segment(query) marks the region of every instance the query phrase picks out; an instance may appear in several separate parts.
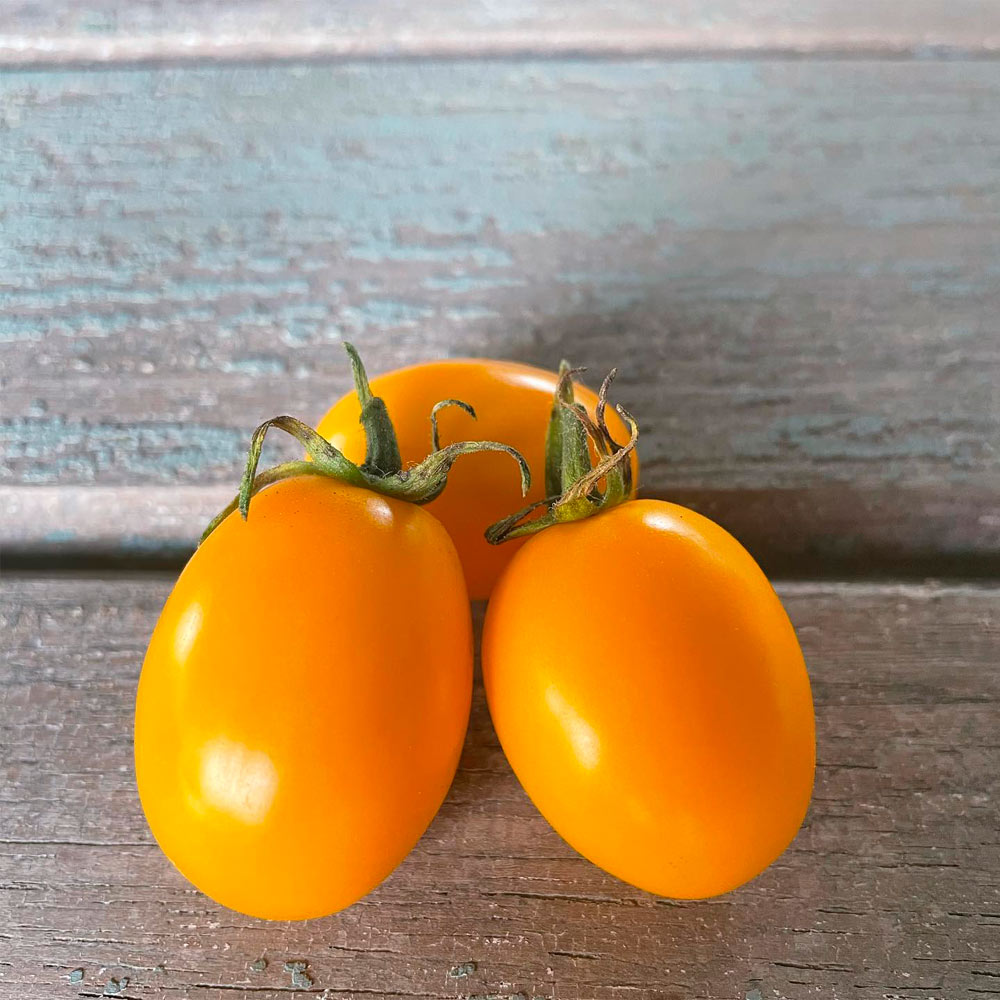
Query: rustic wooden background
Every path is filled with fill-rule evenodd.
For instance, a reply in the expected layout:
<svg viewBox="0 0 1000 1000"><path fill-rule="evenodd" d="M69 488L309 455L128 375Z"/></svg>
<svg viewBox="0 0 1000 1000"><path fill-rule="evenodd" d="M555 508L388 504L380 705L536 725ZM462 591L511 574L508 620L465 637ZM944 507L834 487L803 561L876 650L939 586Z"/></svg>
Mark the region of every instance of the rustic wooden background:
<svg viewBox="0 0 1000 1000"><path fill-rule="evenodd" d="M726 0L434 3L0 0L0 547L0 999L115 996L207 1000L288 997L748 1000L973 1000L1000 992L1000 7L995 0ZM301 925L263 924L217 908L179 878L151 841L133 792L131 706L143 649L171 580L205 521L232 491L251 426L280 410L315 419L348 385L340 339L356 340L373 370L448 353L621 367L618 396L641 416L645 491L696 505L737 533L773 575L802 638L816 694L819 731L817 792L804 831L781 860L752 884L718 901L676 904L629 889L574 855L537 815L506 766L478 693L466 754L452 794L418 849L377 892L342 915ZM307 961L311 988L296 988L283 962Z"/></svg>

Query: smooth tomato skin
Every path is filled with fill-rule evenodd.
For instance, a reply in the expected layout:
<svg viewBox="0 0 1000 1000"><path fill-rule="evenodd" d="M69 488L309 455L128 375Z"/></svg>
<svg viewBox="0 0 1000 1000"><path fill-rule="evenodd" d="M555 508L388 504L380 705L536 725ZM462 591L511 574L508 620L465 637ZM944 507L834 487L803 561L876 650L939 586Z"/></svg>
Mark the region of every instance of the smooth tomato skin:
<svg viewBox="0 0 1000 1000"><path fill-rule="evenodd" d="M264 919L301 919L329 914L357 901L390 874L419 839L442 803L456 770L470 711L473 660L470 614L461 568L448 534L434 517L418 507L318 477L298 477L268 487L253 499L246 523L233 513L195 552L170 594L149 645L138 688L135 724L135 763L139 793L151 830L169 859L197 887L226 907Z"/></svg>
<svg viewBox="0 0 1000 1000"><path fill-rule="evenodd" d="M796 635L773 588L747 551L719 525L690 510L658 500L632 501L582 521L551 527L534 536L518 553L496 587L487 610L482 649L484 681L493 722L509 762L535 805L570 845L604 870L651 893L676 898L704 898L730 891L763 871L790 843L802 823L811 796L815 757L814 713L809 681Z"/></svg>
<svg viewBox="0 0 1000 1000"><path fill-rule="evenodd" d="M441 445L464 440L494 440L515 447L526 459L533 475L528 497L521 497L518 473L510 456L497 453L484 453L461 457L452 469L445 491L426 507L447 527L461 558L471 599L487 599L497 578L522 544L522 539L491 547L484 539L484 530L492 523L544 497L544 449L546 432L558 378L554 372L513 362L481 359L451 359L415 365L377 376L371 380L372 393L382 397L395 424L404 464L412 464L427 456L431 447L430 412L438 401L455 397L471 405L477 413L476 421L457 408L447 408L438 414ZM365 454L365 436L359 421L360 407L353 392L336 403L317 425L318 432L354 461L362 461ZM607 412L608 427L621 443L629 437L623 422L609 405ZM593 415L598 399L595 392L577 383L574 396ZM633 481L638 482L638 465L633 452Z"/></svg>

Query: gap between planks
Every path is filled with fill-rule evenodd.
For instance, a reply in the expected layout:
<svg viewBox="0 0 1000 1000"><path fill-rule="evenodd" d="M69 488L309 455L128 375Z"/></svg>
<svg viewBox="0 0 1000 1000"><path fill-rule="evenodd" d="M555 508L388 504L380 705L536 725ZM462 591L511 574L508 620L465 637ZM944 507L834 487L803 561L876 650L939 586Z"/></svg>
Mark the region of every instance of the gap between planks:
<svg viewBox="0 0 1000 1000"><path fill-rule="evenodd" d="M43 7L0 1L0 66L37 66L215 61L430 59L614 58L823 57L925 58L937 55L971 58L994 57L1000 50L1000 15L991 0L909 0L906 18L899 17L896 3L865 0L815 0L805 5L787 0L763 0L752 5L740 0L676 0L668 4L651 4L643 0L554 0L548 3L500 4L484 0L455 4L438 0L414 6L389 0L326 2L310 0L280 6L252 1L238 6L206 0L122 3L117 0L57 0Z"/></svg>
<svg viewBox="0 0 1000 1000"><path fill-rule="evenodd" d="M0 36L0 71L63 70L69 71L108 68L169 68L220 64L255 65L278 63L315 63L434 62L464 61L511 62L549 60L636 61L657 60L674 62L819 60L840 61L995 61L1000 59L1000 43L990 38L983 47L943 44L920 45L903 43L886 45L870 39L836 47L818 41L784 46L756 46L749 44L700 48L669 39L576 39L547 44L524 41L502 42L462 39L450 45L435 39L421 45L405 44L370 45L361 40L345 44L333 39L320 39L307 36L282 38L278 43L266 36L195 38L126 39L94 44L90 39L68 38L38 39L22 36Z"/></svg>
<svg viewBox="0 0 1000 1000"><path fill-rule="evenodd" d="M728 529L748 548L770 576L788 579L873 579L882 580L965 579L988 580L1000 578L1000 520L995 495L974 490L894 488L855 492L831 484L795 490L700 490L687 488L643 490L643 495L668 499L699 511ZM160 487L150 484L143 486L0 486L0 563L8 572L178 571L192 553L206 523L233 498L234 485Z"/></svg>

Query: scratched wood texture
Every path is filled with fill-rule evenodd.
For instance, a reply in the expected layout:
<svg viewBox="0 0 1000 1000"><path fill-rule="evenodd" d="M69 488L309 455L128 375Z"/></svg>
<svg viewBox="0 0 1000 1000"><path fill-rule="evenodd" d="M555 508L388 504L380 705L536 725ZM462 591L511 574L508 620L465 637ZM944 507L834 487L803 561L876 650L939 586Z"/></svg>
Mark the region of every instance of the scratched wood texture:
<svg viewBox="0 0 1000 1000"><path fill-rule="evenodd" d="M847 998L854 1000L970 1000L1000 993L1000 672L1000 588L966 585L785 584L779 588L805 649L819 714L817 789L805 827L790 850L760 878L732 895L709 902L679 903L655 899L608 877L572 852L537 814L509 770L491 728L480 687L459 775L441 812L415 851L383 886L341 915L301 924L268 924L223 911L185 883L151 841L134 792L131 739L133 697L145 644L170 583L166 577L73 578L6 578L0 602L0 941L0 998L98 996L111 978L130 977L124 996L222 1000L243 989L262 999L289 995L284 960L308 960L314 995L387 998L514 997L700 1000ZM467 978L451 978L449 972L471 962L476 968ZM247 967L262 954L271 964L259 975ZM76 967L86 971L79 986L66 979Z"/></svg>
<svg viewBox="0 0 1000 1000"><path fill-rule="evenodd" d="M588 0L548 2L541 0L408 3L404 0L309 0L279 4L264 0L236 3L217 0L136 0L128 4L118 0L0 0L0 65L175 60L287 58L558 54L605 54L786 51L797 53L869 53L917 55L940 49L990 55L1000 49L1000 13L994 0L857 0L673 0L669 3L651 3L646 0Z"/></svg>
<svg viewBox="0 0 1000 1000"><path fill-rule="evenodd" d="M8 553L104 550L126 560L152 552L178 559L238 473L249 431L261 418L283 410L314 420L349 384L339 340L354 338L375 370L439 355L500 355L552 366L564 355L597 371L620 364L619 398L641 417L645 492L689 501L731 527L773 571L995 572L1000 562L1000 114L1000 62L781 61L436 61L92 72L25 72L0 76L0 359L3 387L0 542ZM109 543L107 510L121 511ZM153 503L170 514L151 528Z"/></svg>

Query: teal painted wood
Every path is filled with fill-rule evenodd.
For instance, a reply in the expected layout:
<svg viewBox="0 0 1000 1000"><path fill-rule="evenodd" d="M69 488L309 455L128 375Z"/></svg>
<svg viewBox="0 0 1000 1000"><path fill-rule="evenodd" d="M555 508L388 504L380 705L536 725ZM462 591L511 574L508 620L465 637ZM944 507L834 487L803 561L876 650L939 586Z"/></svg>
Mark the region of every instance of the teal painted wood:
<svg viewBox="0 0 1000 1000"><path fill-rule="evenodd" d="M237 4L210 0L135 0L56 0L42 5L0 0L0 64L17 65L80 61L109 62L156 59L219 59L442 55L615 54L705 52L858 52L920 55L940 49L992 54L1000 48L1000 13L992 0L907 0L904 14L896 0L675 0L653 4L644 0L522 0L512 3L472 0L458 4L441 0L413 5L402 0L305 0L284 4L255 0Z"/></svg>
<svg viewBox="0 0 1000 1000"><path fill-rule="evenodd" d="M780 535L788 490L802 509L793 549L842 547L843 511L876 509L887 534L856 543L861 561L883 541L905 561L908 524L918 528L928 552L998 551L1000 317L1000 66L992 63L535 61L426 63L9 75L0 79L0 361L4 365L3 481L11 486L232 484L250 428L264 416L286 410L314 419L349 384L339 341L353 337L376 369L440 355L493 354L554 366L563 355L594 370L621 365L620 396L642 418L646 489L654 493L692 493L730 513L754 497L756 523Z"/></svg>

